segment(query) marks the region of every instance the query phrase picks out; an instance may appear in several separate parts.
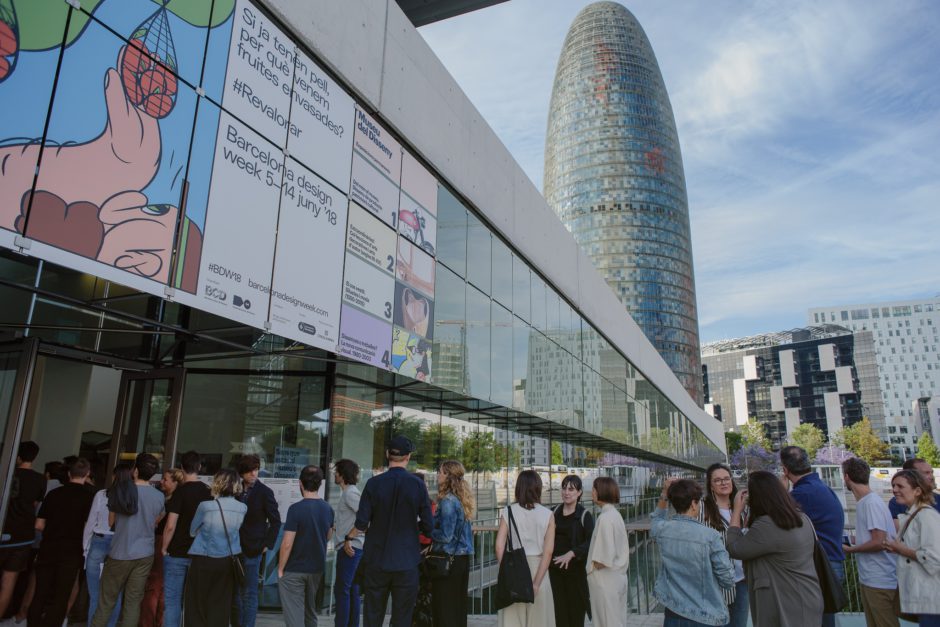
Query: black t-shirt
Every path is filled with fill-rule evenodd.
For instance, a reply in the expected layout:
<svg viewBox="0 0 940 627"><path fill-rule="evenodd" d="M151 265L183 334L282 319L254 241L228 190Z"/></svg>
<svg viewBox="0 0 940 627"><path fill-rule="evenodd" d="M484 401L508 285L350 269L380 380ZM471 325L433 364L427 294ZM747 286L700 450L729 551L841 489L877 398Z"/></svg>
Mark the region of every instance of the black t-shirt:
<svg viewBox="0 0 940 627"><path fill-rule="evenodd" d="M209 487L200 481L190 481L178 486L166 506L167 513L174 513L178 515L175 531L168 547L168 554L174 557L188 557L188 551L194 539L190 534L190 526L199 503L213 499Z"/></svg>
<svg viewBox="0 0 940 627"><path fill-rule="evenodd" d="M81 557L83 550L83 530L95 495L80 484L68 483L47 494L37 515L46 521L39 552L39 560L43 562L61 561L70 558Z"/></svg>
<svg viewBox="0 0 940 627"><path fill-rule="evenodd" d="M45 492L46 482L42 474L30 469L18 468L14 470L11 484L9 505L3 531L11 536L10 542L20 542L34 539L35 533L36 503L42 501Z"/></svg>

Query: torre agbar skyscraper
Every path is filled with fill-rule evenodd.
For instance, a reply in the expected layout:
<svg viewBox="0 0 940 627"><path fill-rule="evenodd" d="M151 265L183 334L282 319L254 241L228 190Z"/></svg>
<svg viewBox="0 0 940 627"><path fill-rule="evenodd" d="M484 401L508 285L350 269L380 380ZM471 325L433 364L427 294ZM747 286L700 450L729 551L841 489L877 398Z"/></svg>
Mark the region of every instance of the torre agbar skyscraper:
<svg viewBox="0 0 940 627"><path fill-rule="evenodd" d="M702 378L687 196L677 131L667 91L650 42L633 14L616 2L598 2L585 7L576 17L566 36L555 75L546 135L544 196L697 403L702 404Z"/></svg>

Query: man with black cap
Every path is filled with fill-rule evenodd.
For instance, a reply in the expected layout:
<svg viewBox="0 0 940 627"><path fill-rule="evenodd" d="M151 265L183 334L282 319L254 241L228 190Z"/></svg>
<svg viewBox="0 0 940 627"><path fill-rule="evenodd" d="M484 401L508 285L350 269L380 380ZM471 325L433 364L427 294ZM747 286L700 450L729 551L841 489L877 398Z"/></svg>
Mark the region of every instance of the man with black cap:
<svg viewBox="0 0 940 627"><path fill-rule="evenodd" d="M382 626L389 593L392 598L392 612L390 627L410 627L419 586L419 565L421 558L418 536L419 531L430 537L433 523L429 496L426 485L406 470L415 446L408 438L400 435L392 438L386 451L388 471L370 478L363 489L355 525L346 537L347 543L361 533L367 532L360 565L364 598L363 627L378 627Z"/></svg>

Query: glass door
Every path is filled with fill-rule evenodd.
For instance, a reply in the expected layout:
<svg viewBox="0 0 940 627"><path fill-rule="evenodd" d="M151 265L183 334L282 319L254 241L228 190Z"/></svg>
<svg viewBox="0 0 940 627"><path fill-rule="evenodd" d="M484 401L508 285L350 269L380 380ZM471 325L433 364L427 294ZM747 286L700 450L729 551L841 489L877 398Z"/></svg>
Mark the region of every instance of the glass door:
<svg viewBox="0 0 940 627"><path fill-rule="evenodd" d="M35 337L29 339L0 344L0 439L0 497L0 521L4 521L13 471L15 467L17 450L25 416L28 396L35 366L39 341Z"/></svg>
<svg viewBox="0 0 940 627"><path fill-rule="evenodd" d="M145 372L123 372L116 412L114 432L118 436L113 439L110 457L112 465L122 460L132 461L141 452L153 453L160 460L164 468L172 467L175 455L184 373L183 369L164 369Z"/></svg>

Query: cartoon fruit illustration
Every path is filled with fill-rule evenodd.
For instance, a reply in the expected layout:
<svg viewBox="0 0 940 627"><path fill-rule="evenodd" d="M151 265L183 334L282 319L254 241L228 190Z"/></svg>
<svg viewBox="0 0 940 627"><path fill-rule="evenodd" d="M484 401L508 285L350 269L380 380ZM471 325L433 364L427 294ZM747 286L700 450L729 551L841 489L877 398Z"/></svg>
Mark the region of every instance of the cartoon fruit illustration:
<svg viewBox="0 0 940 627"><path fill-rule="evenodd" d="M135 107L149 115L159 119L168 115L174 107L178 86L178 81L175 73L177 69L174 46L165 7L159 9L138 27L127 44L123 46L119 54L120 72L127 97Z"/></svg>
<svg viewBox="0 0 940 627"><path fill-rule="evenodd" d="M0 3L0 83L11 74L16 64L19 48L17 29L17 21L11 5Z"/></svg>

